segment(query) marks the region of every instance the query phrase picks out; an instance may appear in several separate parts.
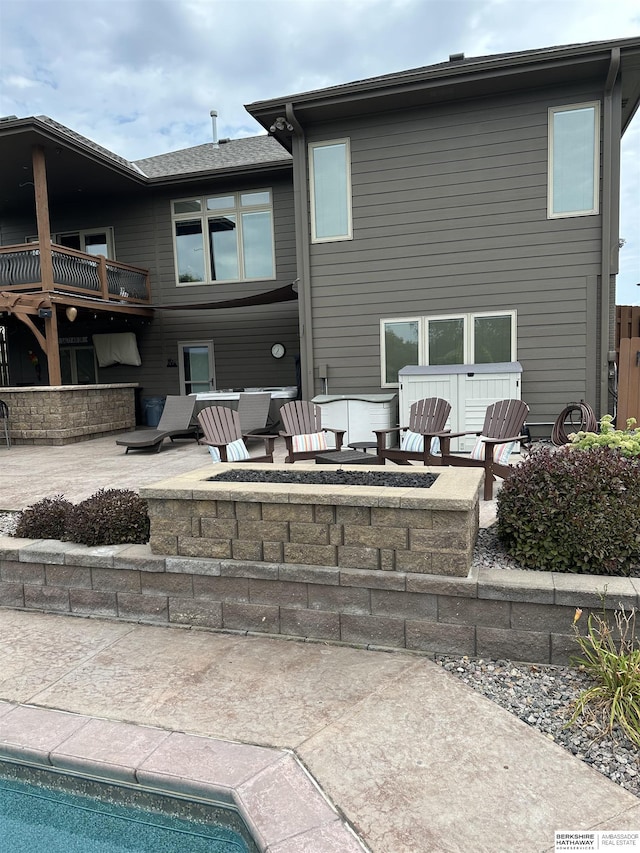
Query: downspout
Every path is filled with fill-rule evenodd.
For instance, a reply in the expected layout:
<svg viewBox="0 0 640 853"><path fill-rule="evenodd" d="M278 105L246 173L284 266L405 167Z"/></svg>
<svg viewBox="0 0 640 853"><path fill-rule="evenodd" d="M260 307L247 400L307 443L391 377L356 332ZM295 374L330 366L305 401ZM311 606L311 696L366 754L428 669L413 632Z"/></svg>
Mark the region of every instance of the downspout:
<svg viewBox="0 0 640 853"><path fill-rule="evenodd" d="M308 400L312 398L315 389L314 376L313 335L311 296L309 235L310 231L307 174L307 149L305 133L295 114L292 102L285 106L287 120L293 128L292 146L296 252L296 260L298 284L300 350L301 367L302 398Z"/></svg>
<svg viewBox="0 0 640 853"><path fill-rule="evenodd" d="M599 403L600 417L608 412L608 395L609 371L608 350L610 338L610 321L611 275L617 271L618 236L620 152L620 121L614 129L614 118L613 92L620 68L620 48L616 47L611 50L610 64L604 88L603 107L602 193L601 238L601 276L600 351L599 355L600 371L600 399ZM616 247L610 241L616 236ZM614 130L616 134L616 144L614 144Z"/></svg>

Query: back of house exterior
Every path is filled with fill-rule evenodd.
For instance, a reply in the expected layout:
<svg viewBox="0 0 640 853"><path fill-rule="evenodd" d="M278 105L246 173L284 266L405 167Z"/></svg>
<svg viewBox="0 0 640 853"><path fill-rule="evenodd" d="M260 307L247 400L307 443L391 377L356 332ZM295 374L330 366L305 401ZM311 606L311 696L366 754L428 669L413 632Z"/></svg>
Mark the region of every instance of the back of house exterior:
<svg viewBox="0 0 640 853"><path fill-rule="evenodd" d="M640 101L640 42L638 38L471 59L455 56L438 65L248 105L247 109L269 134L245 140L219 140L130 164L45 117L0 121L2 163L0 292L33 294L40 285L15 276L28 240L43 243L43 219L34 206L35 176L30 172L32 146L45 152L49 229L54 255L54 290L73 296L78 315L70 322L63 298L57 304L62 383L137 382L146 396L228 388L300 385L300 395L381 393L398 389L398 371L406 365L465 365L519 362L522 370L520 394L530 407L532 422L550 425L567 402L587 400L600 415L610 409L609 382L613 369L615 294L619 238L620 140ZM67 272L99 255L148 272L149 297L118 308L117 293L100 306L73 281L71 291L56 276L56 250ZM48 384L50 372L28 325L8 310L0 316L1 382L5 385ZM142 363L100 366L94 357L93 334L134 334Z"/></svg>

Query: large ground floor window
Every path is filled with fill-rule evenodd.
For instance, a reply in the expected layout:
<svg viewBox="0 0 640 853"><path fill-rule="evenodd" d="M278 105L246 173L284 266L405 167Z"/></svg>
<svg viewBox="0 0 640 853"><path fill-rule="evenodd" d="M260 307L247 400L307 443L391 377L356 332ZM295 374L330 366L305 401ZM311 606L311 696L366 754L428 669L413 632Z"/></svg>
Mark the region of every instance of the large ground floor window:
<svg viewBox="0 0 640 853"><path fill-rule="evenodd" d="M470 364L512 362L516 360L516 311L502 312L485 312L432 316L394 318L381 320L381 386L386 387L398 386L398 372L403 366L420 364L427 365Z"/></svg>

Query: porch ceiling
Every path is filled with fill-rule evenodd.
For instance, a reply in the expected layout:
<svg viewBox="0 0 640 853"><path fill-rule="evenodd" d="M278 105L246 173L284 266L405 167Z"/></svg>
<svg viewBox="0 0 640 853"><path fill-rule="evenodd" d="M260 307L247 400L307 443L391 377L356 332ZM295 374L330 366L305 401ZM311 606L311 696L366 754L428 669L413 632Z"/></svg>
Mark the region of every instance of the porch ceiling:
<svg viewBox="0 0 640 853"><path fill-rule="evenodd" d="M0 215L17 214L24 211L32 211L34 207L34 193L32 157L32 145L39 145L44 149L47 172L48 195L50 204L72 198L79 200L81 195L105 195L128 194L143 190L146 184L143 176L137 177L133 171L129 173L115 161L111 162L98 154L76 148L43 127L23 125L4 130L0 122Z"/></svg>

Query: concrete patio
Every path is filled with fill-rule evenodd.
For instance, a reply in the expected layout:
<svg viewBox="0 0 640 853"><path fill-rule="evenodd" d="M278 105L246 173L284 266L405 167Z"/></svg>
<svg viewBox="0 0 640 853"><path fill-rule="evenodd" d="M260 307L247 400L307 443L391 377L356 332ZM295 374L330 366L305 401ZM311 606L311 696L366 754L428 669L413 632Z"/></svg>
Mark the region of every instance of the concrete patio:
<svg viewBox="0 0 640 853"><path fill-rule="evenodd" d="M375 651L336 643L306 642L177 627L167 627L0 608L0 746L30 749L61 750L56 744L42 744L43 727L11 726L12 715L24 708L52 709L82 716L77 726L96 720L131 724L290 752L309 772L336 811L329 813L304 804L292 788L259 816L258 825L268 853L347 853L359 849L351 835L342 833L347 823L372 853L535 853L554 850L554 830L628 830L640 828L640 801L533 729L455 679L425 656L403 652ZM156 454L126 454L108 437L65 447L0 447L0 509L18 510L45 496L61 493L75 502L102 488L135 488L208 464L208 451L192 442L179 442ZM492 522L494 501L482 506L481 525ZM114 740L112 762L123 763L122 746ZM299 820L312 811L316 822ZM279 822L277 835L268 815ZM187 777L190 767L177 771Z"/></svg>

